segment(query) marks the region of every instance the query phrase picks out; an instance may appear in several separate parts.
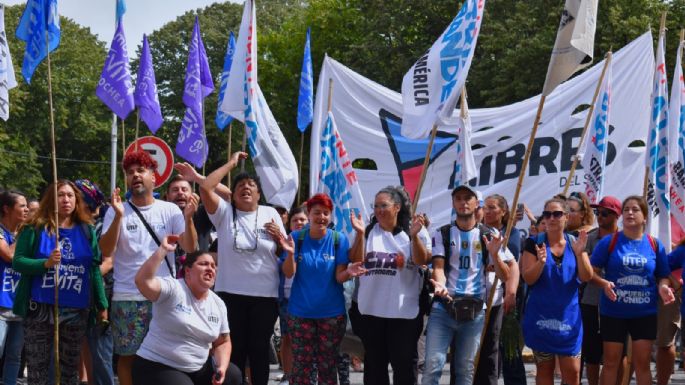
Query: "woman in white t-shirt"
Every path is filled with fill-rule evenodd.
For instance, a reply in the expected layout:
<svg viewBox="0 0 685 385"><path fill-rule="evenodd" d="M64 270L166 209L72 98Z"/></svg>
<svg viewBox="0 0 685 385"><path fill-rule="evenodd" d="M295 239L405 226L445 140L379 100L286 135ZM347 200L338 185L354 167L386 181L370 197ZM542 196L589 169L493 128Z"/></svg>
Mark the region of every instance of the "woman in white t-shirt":
<svg viewBox="0 0 685 385"><path fill-rule="evenodd" d="M201 185L200 195L211 221L217 230L218 240L218 265L215 291L226 305L229 315L229 322L233 331L233 353L231 360L244 372L246 362L249 358L252 385L268 385L269 363L270 341L278 314L278 304L279 268L276 239L285 233L280 214L272 207L260 205L262 190L257 176L242 172L233 179L231 189L231 202L224 201L214 190L227 173L237 165L240 160L248 157L245 152L235 152L229 161L206 177L200 175L187 163L175 165L175 169L189 181Z"/></svg>
<svg viewBox="0 0 685 385"><path fill-rule="evenodd" d="M411 216L409 196L402 186L389 186L376 193L374 205L374 217L365 232L360 218L352 218L358 238L366 234L363 250L359 254L353 247L350 257L351 262L363 261L368 272L359 278L358 307L362 316L361 335L365 350L365 365L364 382L370 384L389 384L387 365L391 363L393 370L393 383L397 385L412 385L416 382L415 365L417 354L417 342L422 329L422 319L419 314L419 296L422 284L419 266L427 264L430 258L431 246L430 236L424 226L426 220L422 215Z"/></svg>
<svg viewBox="0 0 685 385"><path fill-rule="evenodd" d="M136 285L142 294L153 303L152 318L149 330L136 354L132 370L133 385L164 384L189 385L216 385L225 384L238 385L242 383L242 376L237 366L230 364L231 344L226 308L223 302L211 289L215 282L216 266L214 258L208 253L199 251L187 254L184 264L184 278L178 279L171 277L160 278L155 275L166 253L175 251L178 235L167 235L152 256L142 265L135 278Z"/></svg>

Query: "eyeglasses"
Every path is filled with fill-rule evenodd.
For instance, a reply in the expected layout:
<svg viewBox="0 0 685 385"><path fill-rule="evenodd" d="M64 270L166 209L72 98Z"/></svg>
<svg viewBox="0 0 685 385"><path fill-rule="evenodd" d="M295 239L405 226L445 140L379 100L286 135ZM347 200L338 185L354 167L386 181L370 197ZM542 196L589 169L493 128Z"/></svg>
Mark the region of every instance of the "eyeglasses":
<svg viewBox="0 0 685 385"><path fill-rule="evenodd" d="M391 207L393 205L386 203L382 203L384 204L372 204L370 205L373 210L377 209L384 210L385 210Z"/></svg>
<svg viewBox="0 0 685 385"><path fill-rule="evenodd" d="M560 218L565 214L564 211L543 211L542 213L542 217L545 219L549 219L551 217L555 217L553 218L558 219Z"/></svg>
<svg viewBox="0 0 685 385"><path fill-rule="evenodd" d="M608 209L599 209L595 208L594 211L594 212L596 216L607 217L611 215L611 214L615 214L614 212Z"/></svg>

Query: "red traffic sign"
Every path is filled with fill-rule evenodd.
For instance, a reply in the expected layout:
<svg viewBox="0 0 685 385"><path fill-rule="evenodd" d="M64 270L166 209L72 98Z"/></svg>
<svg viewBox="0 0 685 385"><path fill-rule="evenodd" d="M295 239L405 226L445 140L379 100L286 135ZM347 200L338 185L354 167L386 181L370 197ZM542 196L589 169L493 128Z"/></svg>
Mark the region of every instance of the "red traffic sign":
<svg viewBox="0 0 685 385"><path fill-rule="evenodd" d="M149 153L156 161L158 165L157 169L155 171L155 188L158 188L164 184L170 177L173 171L174 159L172 151L169 145L163 140L154 136L146 136L138 139L129 145L125 153L126 155L135 151L137 145L139 149L141 149Z"/></svg>

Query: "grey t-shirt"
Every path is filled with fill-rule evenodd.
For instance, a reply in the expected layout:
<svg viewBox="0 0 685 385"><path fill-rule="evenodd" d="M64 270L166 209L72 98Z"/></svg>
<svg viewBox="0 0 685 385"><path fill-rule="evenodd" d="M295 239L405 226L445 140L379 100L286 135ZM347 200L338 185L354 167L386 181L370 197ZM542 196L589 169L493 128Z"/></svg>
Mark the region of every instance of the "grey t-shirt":
<svg viewBox="0 0 685 385"><path fill-rule="evenodd" d="M588 282L583 292L583 295L581 299L581 304L597 306L599 305L599 301L602 290L601 288L589 282ZM585 251L589 254L587 255L591 255L594 249L601 239L599 235L599 228L593 228L588 234L588 239Z"/></svg>

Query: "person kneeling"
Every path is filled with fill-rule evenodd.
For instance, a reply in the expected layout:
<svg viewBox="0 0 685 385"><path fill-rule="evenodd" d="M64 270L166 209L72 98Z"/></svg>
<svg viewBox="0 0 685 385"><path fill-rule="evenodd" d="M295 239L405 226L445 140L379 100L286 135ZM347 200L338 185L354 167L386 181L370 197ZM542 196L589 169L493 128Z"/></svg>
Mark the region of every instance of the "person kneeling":
<svg viewBox="0 0 685 385"><path fill-rule="evenodd" d="M136 355L132 370L133 384L138 385L148 384L217 385L223 384L240 385L242 377L240 371L235 365L230 364L231 345L226 307L221 299L209 289L214 285L216 275L216 264L214 258L206 252L195 252L188 254L184 263L185 277L177 280L171 277L156 277L157 270L166 254L175 250L178 236L168 235L163 240L160 246L150 258L142 265L135 278L136 285L142 294L153 303L152 318L149 331Z"/></svg>

